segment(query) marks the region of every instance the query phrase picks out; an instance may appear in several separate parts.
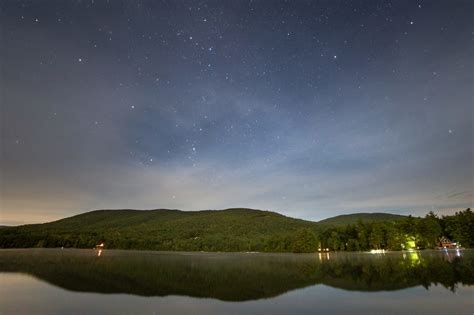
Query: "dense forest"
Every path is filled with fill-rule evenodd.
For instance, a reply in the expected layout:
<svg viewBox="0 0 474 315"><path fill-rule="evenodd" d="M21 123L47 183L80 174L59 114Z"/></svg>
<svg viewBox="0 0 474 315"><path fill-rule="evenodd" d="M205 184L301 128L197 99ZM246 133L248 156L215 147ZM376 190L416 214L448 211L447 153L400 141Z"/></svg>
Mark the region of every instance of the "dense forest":
<svg viewBox="0 0 474 315"><path fill-rule="evenodd" d="M317 234L311 235L313 239L310 246L317 244L322 248L327 248L333 250L364 251L374 249L399 250L413 248L435 248L439 246L439 238L443 236L457 243L458 246L467 247L474 247L474 215L470 208L463 211L457 212L454 215L438 217L433 212L429 212L424 218L416 218L409 216L405 219L401 220L372 223L365 223L360 221L356 224L352 224L342 227L329 228ZM305 247L301 251L307 251L310 249Z"/></svg>
<svg viewBox="0 0 474 315"><path fill-rule="evenodd" d="M441 235L464 247L474 247L474 215L470 208L452 215L439 217L431 212L422 218L378 214L372 217L366 214L360 216L352 215L350 220L346 217L341 220L314 222L290 218L273 212L248 209L228 209L216 211L204 211L152 210L147 211L129 210L98 210L49 223L5 228L0 229L0 248L57 247L93 248L97 244L104 243L105 248L192 251L239 251L284 252L349 251L365 251L373 249L399 250L413 248L436 248Z"/></svg>

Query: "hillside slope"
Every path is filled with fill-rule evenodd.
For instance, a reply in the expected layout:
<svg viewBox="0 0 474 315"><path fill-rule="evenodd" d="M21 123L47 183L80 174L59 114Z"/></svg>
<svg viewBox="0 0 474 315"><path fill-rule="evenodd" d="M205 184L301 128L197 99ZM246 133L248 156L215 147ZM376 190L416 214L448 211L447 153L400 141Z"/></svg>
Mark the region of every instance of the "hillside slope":
<svg viewBox="0 0 474 315"><path fill-rule="evenodd" d="M167 250L244 251L263 250L263 246L271 246L272 250L279 251L285 251L289 249L279 247L283 240L289 237L300 229L309 229L316 231L317 223L287 217L273 212L248 209L231 209L216 211L191 211L163 210L99 210L90 212L48 223L22 226L11 228L2 229L0 233L0 247L92 247L101 242L105 242L108 248L125 248Z"/></svg>
<svg viewBox="0 0 474 315"><path fill-rule="evenodd" d="M221 210L187 211L160 209L156 210L96 210L49 223L28 225L0 229L0 248L27 247L66 247L91 248L104 241L106 248L131 249L170 250L203 251L265 251L280 252L313 250L317 245L316 235L325 228L346 224L341 222L354 223L358 220L390 220L401 216L385 214L367 214L343 216L344 220L340 217L314 222L291 218L274 212L241 208Z"/></svg>
<svg viewBox="0 0 474 315"><path fill-rule="evenodd" d="M353 214L341 215L322 220L317 222L319 226L327 226L336 227L345 226L351 224L356 224L360 221L365 222L374 222L395 221L405 219L407 218L407 216L385 213L357 213Z"/></svg>

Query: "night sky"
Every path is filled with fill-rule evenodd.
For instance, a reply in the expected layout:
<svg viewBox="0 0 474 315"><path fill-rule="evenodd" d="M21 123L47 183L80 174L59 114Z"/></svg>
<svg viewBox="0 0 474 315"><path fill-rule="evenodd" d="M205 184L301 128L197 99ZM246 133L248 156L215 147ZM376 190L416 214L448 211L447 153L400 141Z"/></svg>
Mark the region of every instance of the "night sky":
<svg viewBox="0 0 474 315"><path fill-rule="evenodd" d="M474 194L473 17L473 1L183 1L0 1L1 121L1 224L9 225L49 221L95 209L133 208L138 209L170 208L192 210L246 207L276 211L289 216L313 220L354 212L386 212L421 215L431 210L442 214L473 205Z"/></svg>

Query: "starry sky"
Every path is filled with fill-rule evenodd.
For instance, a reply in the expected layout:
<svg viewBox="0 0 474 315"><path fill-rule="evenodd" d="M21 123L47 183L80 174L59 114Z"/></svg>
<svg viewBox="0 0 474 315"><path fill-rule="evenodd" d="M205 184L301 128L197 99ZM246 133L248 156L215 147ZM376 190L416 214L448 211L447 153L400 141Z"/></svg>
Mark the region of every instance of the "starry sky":
<svg viewBox="0 0 474 315"><path fill-rule="evenodd" d="M170 208L192 210L244 207L272 210L293 217L315 220L353 212L384 212L423 215L432 209L441 214L472 205L474 200L473 24L473 2L468 0L444 1L222 1L25 1L1 0L0 26L1 96L1 224L11 225L49 221L95 209L133 208L138 209Z"/></svg>

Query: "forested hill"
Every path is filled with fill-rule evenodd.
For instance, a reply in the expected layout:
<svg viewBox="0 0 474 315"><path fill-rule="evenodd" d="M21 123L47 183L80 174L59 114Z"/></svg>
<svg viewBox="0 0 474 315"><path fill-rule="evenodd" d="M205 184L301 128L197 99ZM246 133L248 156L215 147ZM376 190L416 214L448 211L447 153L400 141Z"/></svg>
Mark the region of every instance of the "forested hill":
<svg viewBox="0 0 474 315"><path fill-rule="evenodd" d="M445 236L466 246L473 246L474 217L470 208L453 216L438 218L432 213L423 218L406 217L388 214L357 214L342 216L315 222L292 218L273 212L249 209L236 208L232 209L196 211L162 210L97 210L49 223L0 228L0 248L51 247L66 247L91 248L103 242L106 248L197 251L255 251L278 252L313 252L321 248L335 250L401 249L405 246L436 247L439 236Z"/></svg>
<svg viewBox="0 0 474 315"><path fill-rule="evenodd" d="M31 231L43 229L49 230L74 231L110 229L153 229L169 225L173 225L177 229L182 228L194 230L196 226L214 228L221 224L220 228L231 228L235 230L245 229L249 231L262 229L266 231L283 232L294 228L307 227L316 228L320 226L344 226L350 224L355 224L360 221L367 222L376 222L397 220L406 218L406 216L384 213L360 213L336 216L316 222L288 217L275 212L244 208L232 208L223 210L186 211L165 209L145 210L122 209L118 210L95 210L44 224L34 224L15 227L22 231ZM10 226L0 226L2 229Z"/></svg>
<svg viewBox="0 0 474 315"><path fill-rule="evenodd" d="M341 215L318 221L317 223L322 226L334 227L341 226L345 226L351 224L355 224L359 221L366 222L376 222L393 221L405 219L408 217L406 216L387 213L357 213L353 214Z"/></svg>
<svg viewBox="0 0 474 315"><path fill-rule="evenodd" d="M109 229L126 231L133 230L139 233L143 231L163 231L181 233L195 237L204 231L218 233L247 234L271 232L279 233L303 227L314 228L317 223L288 217L274 212L242 208L232 208L234 209L218 210L187 211L163 209L151 210L98 210L89 212L44 224L28 225L19 227L25 229L51 229L65 231L89 231Z"/></svg>
<svg viewBox="0 0 474 315"><path fill-rule="evenodd" d="M298 219L290 218L274 212L240 208L215 211L211 210L201 211L185 211L161 209L157 210L98 210L44 224L27 225L0 230L0 247L55 247L59 246L70 247L92 247L101 242L105 242L108 248L125 248L171 250L241 251L250 250L264 250L264 246L269 246L268 242L275 242L271 246L275 251L286 251L287 249L277 247L285 243L284 239L289 237L302 228L316 231L317 223Z"/></svg>

